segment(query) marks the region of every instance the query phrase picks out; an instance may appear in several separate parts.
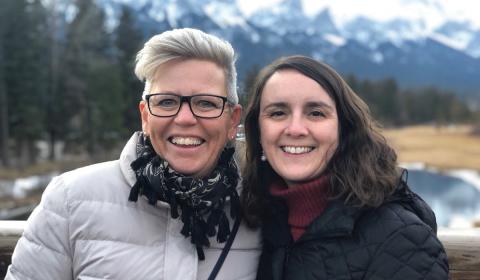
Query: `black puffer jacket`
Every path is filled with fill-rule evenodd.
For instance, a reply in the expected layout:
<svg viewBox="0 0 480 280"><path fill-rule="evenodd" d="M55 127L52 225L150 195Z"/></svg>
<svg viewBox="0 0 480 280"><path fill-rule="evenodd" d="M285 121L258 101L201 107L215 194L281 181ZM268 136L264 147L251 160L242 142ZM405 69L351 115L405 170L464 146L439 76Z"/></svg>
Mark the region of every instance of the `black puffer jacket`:
<svg viewBox="0 0 480 280"><path fill-rule="evenodd" d="M447 257L442 245L436 236L436 223L434 214L427 204L407 187L403 182L393 196L379 208L358 208L347 206L341 201L331 201L322 215L315 219L300 238L293 244L287 221L287 207L280 201L275 202L275 216L263 226L264 249L260 263L257 279L293 279L297 280L318 279L360 279L373 280L377 279L402 280L428 279L437 280L448 279L448 266Z"/></svg>

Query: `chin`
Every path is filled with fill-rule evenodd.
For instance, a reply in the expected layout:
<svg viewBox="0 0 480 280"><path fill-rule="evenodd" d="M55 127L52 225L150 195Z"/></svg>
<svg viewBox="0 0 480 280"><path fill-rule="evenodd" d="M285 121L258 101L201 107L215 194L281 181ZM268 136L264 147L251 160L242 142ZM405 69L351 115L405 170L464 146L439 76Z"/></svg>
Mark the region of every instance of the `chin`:
<svg viewBox="0 0 480 280"><path fill-rule="evenodd" d="M187 169L181 168L175 168L177 167L171 164L170 163L170 167L177 172L183 175L188 176L193 176L200 171L198 170Z"/></svg>
<svg viewBox="0 0 480 280"><path fill-rule="evenodd" d="M308 180L306 177L302 177L294 176L296 177L290 176L291 177L287 176L279 176L283 179L288 182L295 183L300 183L305 181Z"/></svg>
<svg viewBox="0 0 480 280"><path fill-rule="evenodd" d="M280 176L286 181L288 181L294 183L302 183L310 181L315 179L321 176L321 174L315 175L313 176L309 175L299 176L298 173L292 176Z"/></svg>

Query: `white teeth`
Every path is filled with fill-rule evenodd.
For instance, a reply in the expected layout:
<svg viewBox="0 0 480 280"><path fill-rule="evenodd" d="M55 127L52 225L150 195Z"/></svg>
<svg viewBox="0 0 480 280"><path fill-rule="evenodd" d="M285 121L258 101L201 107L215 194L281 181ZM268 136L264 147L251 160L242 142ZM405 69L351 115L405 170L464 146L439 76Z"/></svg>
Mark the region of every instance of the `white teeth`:
<svg viewBox="0 0 480 280"><path fill-rule="evenodd" d="M200 145L202 142L202 140L198 138L190 137L173 137L171 140L172 143L180 145Z"/></svg>
<svg viewBox="0 0 480 280"><path fill-rule="evenodd" d="M282 149L285 152L292 154L298 154L307 153L314 149L311 147L301 147L287 146L283 146Z"/></svg>

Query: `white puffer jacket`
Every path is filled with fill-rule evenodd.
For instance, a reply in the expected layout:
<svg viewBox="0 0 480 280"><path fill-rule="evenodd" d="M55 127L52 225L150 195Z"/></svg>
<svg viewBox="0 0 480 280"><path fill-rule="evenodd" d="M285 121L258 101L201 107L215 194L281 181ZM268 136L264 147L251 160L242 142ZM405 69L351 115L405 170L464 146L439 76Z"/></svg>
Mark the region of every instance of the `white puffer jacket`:
<svg viewBox="0 0 480 280"><path fill-rule="evenodd" d="M219 244L211 237L211 247L205 250L206 259L199 262L195 247L180 232L182 225L181 221L170 218L169 207L166 203L158 203L155 208L142 197L135 203L128 200L130 189L136 179L130 164L136 157L135 147L137 135L134 135L126 145L119 160L97 164L75 170L56 177L48 186L43 195L40 203L29 218L22 237L17 244L5 279L38 279L45 280L80 279L84 280L105 279L151 280L166 279L207 279L220 254L224 244ZM216 279L255 279L261 247L259 231L251 231L242 224L229 253Z"/></svg>

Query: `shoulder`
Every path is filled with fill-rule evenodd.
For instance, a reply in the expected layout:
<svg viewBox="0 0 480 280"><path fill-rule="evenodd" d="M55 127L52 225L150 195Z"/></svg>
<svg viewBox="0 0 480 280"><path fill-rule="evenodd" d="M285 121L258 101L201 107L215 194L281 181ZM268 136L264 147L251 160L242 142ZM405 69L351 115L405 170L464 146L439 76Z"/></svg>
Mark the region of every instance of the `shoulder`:
<svg viewBox="0 0 480 280"><path fill-rule="evenodd" d="M129 191L129 186L121 172L118 161L110 161L79 168L62 174L52 179L52 180L46 188L42 196L41 205L45 208L50 208L58 213L68 211L72 203L78 201L101 200L101 201L116 200L116 196L122 196L117 199L125 200L125 193Z"/></svg>
<svg viewBox="0 0 480 280"><path fill-rule="evenodd" d="M388 203L378 208L366 211L358 221L356 228L357 233L365 239L368 244L375 244L370 252L372 257L367 276L373 279L401 279L401 277L412 279L445 279L448 274L448 265L446 253L434 230L427 224L415 213L398 203Z"/></svg>
<svg viewBox="0 0 480 280"><path fill-rule="evenodd" d="M74 186L80 184L87 184L93 181L104 180L113 176L117 175L121 175L121 171L119 166L118 159L113 161L103 162L83 167L64 173L59 176L64 183L70 186Z"/></svg>
<svg viewBox="0 0 480 280"><path fill-rule="evenodd" d="M354 232L364 238L367 243L379 245L400 234L407 236L411 235L414 236L420 232L424 232L426 235L431 236L436 239L436 231L426 223L414 212L406 208L401 204L393 202L391 203L387 203L377 208L373 208L363 211L355 223ZM412 244L405 243L405 247Z"/></svg>
<svg viewBox="0 0 480 280"><path fill-rule="evenodd" d="M57 180L62 184L68 194L68 199L87 199L95 197L102 197L106 195L108 196L114 190L110 189L115 186L127 185L124 177L121 171L118 160L89 165L60 175Z"/></svg>
<svg viewBox="0 0 480 280"><path fill-rule="evenodd" d="M366 210L360 217L357 222L357 226L365 230L372 229L382 229L386 235L390 234L395 231L412 225L417 225L425 228L434 231L431 227L424 222L416 213L406 208L402 205L398 203L393 202L391 203L386 203L379 207Z"/></svg>

